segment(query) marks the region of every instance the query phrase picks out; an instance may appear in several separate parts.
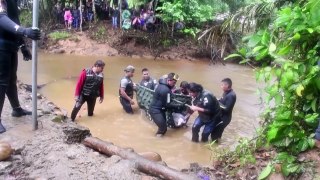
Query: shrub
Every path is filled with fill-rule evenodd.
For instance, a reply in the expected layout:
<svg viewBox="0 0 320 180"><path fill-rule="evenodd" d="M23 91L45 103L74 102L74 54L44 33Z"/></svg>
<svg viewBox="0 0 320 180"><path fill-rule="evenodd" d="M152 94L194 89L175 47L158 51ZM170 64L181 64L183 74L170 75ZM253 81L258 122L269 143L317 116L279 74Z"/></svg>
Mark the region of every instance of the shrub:
<svg viewBox="0 0 320 180"><path fill-rule="evenodd" d="M63 40L68 38L72 35L68 32L64 31L57 31L50 33L49 36L51 39L56 40Z"/></svg>

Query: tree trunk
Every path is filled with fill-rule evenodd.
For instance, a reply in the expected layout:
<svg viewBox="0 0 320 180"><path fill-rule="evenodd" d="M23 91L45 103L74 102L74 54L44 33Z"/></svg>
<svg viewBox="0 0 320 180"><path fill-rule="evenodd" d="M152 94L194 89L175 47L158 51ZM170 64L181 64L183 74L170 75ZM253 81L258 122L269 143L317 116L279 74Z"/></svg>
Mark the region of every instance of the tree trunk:
<svg viewBox="0 0 320 180"><path fill-rule="evenodd" d="M80 32L82 32L83 16L82 7L82 0L80 0L79 9L80 7Z"/></svg>
<svg viewBox="0 0 320 180"><path fill-rule="evenodd" d="M94 22L96 23L98 21L96 11L95 4L95 0L92 0L92 9L94 16Z"/></svg>
<svg viewBox="0 0 320 180"><path fill-rule="evenodd" d="M119 18L120 22L119 20L119 27L121 31L122 27L122 0L118 0L118 4L120 17Z"/></svg>
<svg viewBox="0 0 320 180"><path fill-rule="evenodd" d="M191 175L185 174L176 170L146 159L136 153L132 151L127 150L114 145L112 143L106 142L94 137L88 137L84 139L82 143L87 146L104 154L108 156L116 155L121 157L121 158L130 160L135 162L139 171L159 177L164 179L175 180L188 180L199 179L196 177Z"/></svg>

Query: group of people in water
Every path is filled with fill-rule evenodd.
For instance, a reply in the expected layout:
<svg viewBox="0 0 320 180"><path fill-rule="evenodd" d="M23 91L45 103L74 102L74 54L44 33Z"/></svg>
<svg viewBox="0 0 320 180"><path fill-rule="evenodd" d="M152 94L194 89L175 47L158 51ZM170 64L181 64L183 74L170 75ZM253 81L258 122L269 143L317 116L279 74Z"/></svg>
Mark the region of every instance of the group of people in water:
<svg viewBox="0 0 320 180"><path fill-rule="evenodd" d="M166 111L170 110L173 114L173 118L179 118L185 120L175 127L186 125L190 117L194 112L198 112L198 115L194 121L192 128L192 142L199 142L199 134L200 130L204 125L200 141L207 142L211 134L211 141L219 141L225 128L230 123L232 116L232 111L236 101L236 95L232 88L232 79L226 78L221 81L221 87L223 91L222 97L218 99L209 91L204 89L202 85L197 83L182 81L179 88L175 87L179 78L178 74L174 73L167 74L161 77L158 81L150 77L149 71L146 67L142 69L142 81L137 86L132 80L136 68L129 64L124 70L125 76L120 80L119 95L119 100L125 112L132 115L134 112L132 107L135 103L133 98L136 88L142 86L153 91L153 96L150 105L147 110L147 112L158 127L156 136L162 137L166 134L168 126ZM87 101L88 109L88 116L92 116L97 97L100 97L100 103L102 103L104 95L103 82L103 71L105 63L99 59L91 68L84 69L81 73L76 87L75 98L76 102L72 111L71 116L73 122L82 105ZM172 103L177 100L172 98L174 94L178 94L192 98L192 103L188 104L182 103Z"/></svg>

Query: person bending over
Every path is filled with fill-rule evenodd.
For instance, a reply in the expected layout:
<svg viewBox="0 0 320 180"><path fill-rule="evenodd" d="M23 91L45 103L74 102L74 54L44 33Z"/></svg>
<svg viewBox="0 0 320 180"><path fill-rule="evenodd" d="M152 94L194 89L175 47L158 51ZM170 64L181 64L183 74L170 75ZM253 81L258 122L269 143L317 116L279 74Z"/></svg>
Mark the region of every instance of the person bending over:
<svg viewBox="0 0 320 180"><path fill-rule="evenodd" d="M159 80L159 85L156 87L154 95L151 103L149 109L149 113L151 117L158 127L158 129L156 133L156 136L161 137L166 133L167 129L166 112L169 109L178 108L180 108L175 105L171 103L171 97L172 93L171 88L173 88L178 80L179 80L179 76L177 74L173 73L169 73L169 74Z"/></svg>
<svg viewBox="0 0 320 180"><path fill-rule="evenodd" d="M210 134L214 128L216 124L217 124L221 121L220 116L221 112L220 111L219 103L215 96L210 92L206 90L204 90L202 86L200 84L194 83L190 83L189 86L189 92L190 94L193 98L193 105L189 106L192 111L198 111L198 116L195 120L192 129L192 141L194 142L198 142L199 140L199 132L201 127L204 126L201 139L202 142L207 142Z"/></svg>

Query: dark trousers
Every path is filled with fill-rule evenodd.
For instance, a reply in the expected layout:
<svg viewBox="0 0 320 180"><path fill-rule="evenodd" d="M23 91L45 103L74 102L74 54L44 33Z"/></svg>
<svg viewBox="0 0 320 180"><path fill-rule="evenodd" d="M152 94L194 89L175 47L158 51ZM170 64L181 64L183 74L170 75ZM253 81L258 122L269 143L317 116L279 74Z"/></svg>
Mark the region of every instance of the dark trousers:
<svg viewBox="0 0 320 180"><path fill-rule="evenodd" d="M199 132L202 126L205 126L202 133L201 141L203 142L207 142L210 134L215 126L215 121L204 122L200 119L199 115L195 120L192 129L192 141L197 142L199 141Z"/></svg>
<svg viewBox="0 0 320 180"><path fill-rule="evenodd" d="M221 123L217 123L217 124L214 128L211 134L211 137L212 141L216 140L221 138L225 128L227 127L231 120L231 117L222 117L222 121Z"/></svg>
<svg viewBox="0 0 320 180"><path fill-rule="evenodd" d="M76 102L71 114L71 119L74 121L77 115L80 110L82 105L86 102L87 102L88 117L89 116L93 116L93 113L96 102L96 97L88 96L81 95L78 101Z"/></svg>
<svg viewBox="0 0 320 180"><path fill-rule="evenodd" d="M73 27L75 28L79 28L80 26L80 17L77 17L73 19Z"/></svg>
<svg viewBox="0 0 320 180"><path fill-rule="evenodd" d="M320 118L318 118L319 124L317 129L316 130L315 135L315 139L319 140L320 142Z"/></svg>
<svg viewBox="0 0 320 180"><path fill-rule="evenodd" d="M122 97L120 97L120 102L123 107L124 110L129 114L133 114L133 110L131 106L131 103L126 99Z"/></svg>
<svg viewBox="0 0 320 180"><path fill-rule="evenodd" d="M2 112L5 96L6 94L13 109L14 108L20 107L17 90L17 73L16 75L18 64L18 59L17 52L11 52L0 50L0 117Z"/></svg>
<svg viewBox="0 0 320 180"><path fill-rule="evenodd" d="M155 123L158 127L158 130L156 134L160 134L164 135L166 133L167 129L166 115L165 112L155 113L149 111L151 117Z"/></svg>

